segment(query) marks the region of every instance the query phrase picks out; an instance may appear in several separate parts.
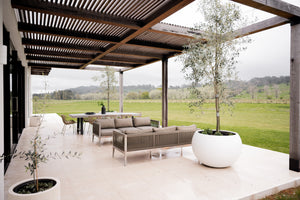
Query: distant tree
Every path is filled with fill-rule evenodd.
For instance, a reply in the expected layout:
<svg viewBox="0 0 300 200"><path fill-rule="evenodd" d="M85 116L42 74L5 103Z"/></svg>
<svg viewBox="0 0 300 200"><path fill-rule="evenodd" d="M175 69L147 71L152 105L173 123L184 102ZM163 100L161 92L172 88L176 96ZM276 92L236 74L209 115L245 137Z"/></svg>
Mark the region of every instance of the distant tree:
<svg viewBox="0 0 300 200"><path fill-rule="evenodd" d="M100 75L102 76L94 76L92 80L100 82L100 87L103 87L106 94L107 100L107 106L106 106L108 111L110 110L109 107L109 103L111 95L115 92L115 88L117 83L117 80L115 76L115 72L113 68L109 66L106 66L105 68L105 72Z"/></svg>
<svg viewBox="0 0 300 200"><path fill-rule="evenodd" d="M134 92L130 92L126 95L126 99L138 99L138 93Z"/></svg>
<svg viewBox="0 0 300 200"><path fill-rule="evenodd" d="M256 86L252 85L251 84L248 88L248 91L250 95L252 100L255 99L255 96L257 92L257 90Z"/></svg>
<svg viewBox="0 0 300 200"><path fill-rule="evenodd" d="M150 99L149 94L149 92L147 91L143 92L142 92L140 96L141 99Z"/></svg>
<svg viewBox="0 0 300 200"><path fill-rule="evenodd" d="M151 90L149 93L149 97L152 99L160 99L162 96L162 91L159 89L154 89L156 90Z"/></svg>
<svg viewBox="0 0 300 200"><path fill-rule="evenodd" d="M271 96L271 94L270 87L267 85L265 85L264 88L264 92L267 98L270 96Z"/></svg>
<svg viewBox="0 0 300 200"><path fill-rule="evenodd" d="M273 86L275 94L275 98L278 99L280 94L280 90L279 85L275 85Z"/></svg>

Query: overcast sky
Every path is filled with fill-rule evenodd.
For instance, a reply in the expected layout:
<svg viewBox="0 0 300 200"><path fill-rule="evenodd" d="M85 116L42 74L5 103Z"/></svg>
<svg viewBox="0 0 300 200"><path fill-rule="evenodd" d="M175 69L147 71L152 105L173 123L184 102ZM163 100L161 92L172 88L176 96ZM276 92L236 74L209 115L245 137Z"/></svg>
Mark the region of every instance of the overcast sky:
<svg viewBox="0 0 300 200"><path fill-rule="evenodd" d="M248 44L247 50L241 53L237 67L240 80L249 80L254 77L275 76L289 75L290 45L290 26L289 24L266 31L251 35L252 43ZM95 81L92 80L92 77L102 72L86 70L81 70L59 69L53 68L47 78L48 86L48 91L67 89L82 86L98 85ZM161 61L141 67L140 68L124 72L124 85L134 85L151 84L156 86L161 85ZM190 27L193 27L198 21L199 23L200 14L197 10L199 0L197 0L181 10L164 20L163 22ZM176 86L186 84L183 73L181 73L182 64L175 58L170 58L168 63L169 83L170 86ZM242 6L243 14L245 14L252 19L257 18L258 21L264 20L274 16L273 15L244 6ZM35 93L43 92L43 86L44 78L41 76L32 76L32 92ZM300 7L300 0L285 0L288 2Z"/></svg>

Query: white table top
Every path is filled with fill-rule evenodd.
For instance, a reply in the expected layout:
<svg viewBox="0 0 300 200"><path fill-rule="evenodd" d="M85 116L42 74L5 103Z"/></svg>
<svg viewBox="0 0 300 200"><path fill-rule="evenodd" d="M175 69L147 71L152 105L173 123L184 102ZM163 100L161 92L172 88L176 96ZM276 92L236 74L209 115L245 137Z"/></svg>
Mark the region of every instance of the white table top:
<svg viewBox="0 0 300 200"><path fill-rule="evenodd" d="M79 118L96 117L105 117L122 116L141 116L141 113L129 113L121 112L123 113L117 112L106 112L106 114L97 113L93 114L87 114L83 113L75 114L69 114L70 117L75 118Z"/></svg>

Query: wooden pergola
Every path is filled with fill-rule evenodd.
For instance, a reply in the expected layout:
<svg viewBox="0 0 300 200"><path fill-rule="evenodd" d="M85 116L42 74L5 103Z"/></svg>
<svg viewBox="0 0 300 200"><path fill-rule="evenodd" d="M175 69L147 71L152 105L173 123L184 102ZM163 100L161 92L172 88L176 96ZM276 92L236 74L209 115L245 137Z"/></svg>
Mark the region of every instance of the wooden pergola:
<svg viewBox="0 0 300 200"><path fill-rule="evenodd" d="M48 74L52 68L84 69L89 65L104 65L115 66L120 75L120 88L122 89L124 72L158 61L162 61L162 125L167 127L168 117L168 100L167 96L168 84L168 58L172 57L181 53L184 45L188 43L189 39L193 38L193 34L201 34L198 31L179 26L161 23L161 21L195 0L148 0L144 1L128 0L116 0L112 1L102 0L11 0L14 16L11 15L10 11L4 10L4 25L14 38L15 49L20 53L19 58L23 66L31 68L31 74ZM290 101L291 105L290 118L290 170L300 171L300 8L280 0L265 1L261 0L232 0L232 1L274 14L277 16L236 31L237 38L287 24L291 24L291 84ZM15 17L17 21L18 32L21 36L21 40L17 39L13 24L6 18ZM124 98L120 95L120 111L124 110L122 104ZM4 0L4 7L6 8L8 0Z"/></svg>

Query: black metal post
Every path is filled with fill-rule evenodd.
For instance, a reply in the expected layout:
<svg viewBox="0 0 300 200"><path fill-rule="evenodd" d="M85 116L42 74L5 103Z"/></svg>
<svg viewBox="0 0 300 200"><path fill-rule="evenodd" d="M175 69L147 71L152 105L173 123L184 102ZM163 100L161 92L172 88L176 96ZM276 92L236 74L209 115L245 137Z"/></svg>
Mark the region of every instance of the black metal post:
<svg viewBox="0 0 300 200"><path fill-rule="evenodd" d="M4 155L10 155L12 152L11 145L12 147L11 135L11 131L10 126L11 128L10 115L10 101L11 97L10 90L10 42L10 35L7 31L3 25L3 44L7 46L7 64L3 66L3 98L4 96L3 103L3 111L4 131ZM10 162L11 158L10 156L6 156L4 160L4 171L6 172L7 169Z"/></svg>

